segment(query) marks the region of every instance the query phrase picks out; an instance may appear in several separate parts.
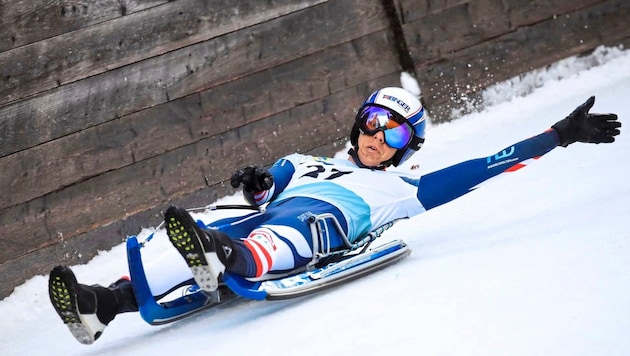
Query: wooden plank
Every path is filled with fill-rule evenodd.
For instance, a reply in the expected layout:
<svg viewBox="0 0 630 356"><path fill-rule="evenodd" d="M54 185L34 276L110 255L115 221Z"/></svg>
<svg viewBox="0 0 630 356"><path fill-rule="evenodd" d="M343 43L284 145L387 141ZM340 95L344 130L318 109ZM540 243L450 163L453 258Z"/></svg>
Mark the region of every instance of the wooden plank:
<svg viewBox="0 0 630 356"><path fill-rule="evenodd" d="M520 27L534 24L538 22L569 13L575 12L581 9L598 4L607 2L608 0L518 0L506 0L504 3L507 9L506 13L512 28L516 29Z"/></svg>
<svg viewBox="0 0 630 356"><path fill-rule="evenodd" d="M494 5L481 0L394 0L399 10L401 19L403 24L411 23L435 15L439 15L440 12L456 7L463 7L479 8L481 12L488 12L488 19L492 19L502 21L508 18L514 29L523 25L528 25L551 17L580 9L588 6L607 1L605 0L504 0L499 7L506 10L501 16L497 17L492 16L497 9Z"/></svg>
<svg viewBox="0 0 630 356"><path fill-rule="evenodd" d="M25 149L122 116L231 81L257 72L387 28L388 23L380 8L371 3L358 0L340 0L313 7L307 11L295 13L175 51L66 85L26 100L17 102L0 108L0 157L15 152Z"/></svg>
<svg viewBox="0 0 630 356"><path fill-rule="evenodd" d="M194 94L170 103L152 108L97 126L89 128L47 143L0 158L0 169L4 172L0 178L0 184L6 184L7 192L0 197L0 209L6 207L27 201L94 176L106 171L116 169L164 152L190 142L190 122L204 121L198 94Z"/></svg>
<svg viewBox="0 0 630 356"><path fill-rule="evenodd" d="M0 54L0 66L2 73L0 91L0 105L36 94L78 80L216 37L312 6L326 0L314 0L298 3L288 0L278 0L262 2L253 1L233 6L225 6L225 0L181 0L126 16L119 17L82 30L58 36L48 40L17 48Z"/></svg>
<svg viewBox="0 0 630 356"><path fill-rule="evenodd" d="M525 0L474 0L442 3L432 7L433 11L426 11L413 16L405 15L408 8L417 11L416 2L408 0L401 0L399 9L405 18L403 29L411 56L416 65L440 61L454 52L473 46L513 31L520 27L530 25L581 8L602 2L607 0L581 0L577 2L570 0L556 0L551 2L544 0L533 1Z"/></svg>
<svg viewBox="0 0 630 356"><path fill-rule="evenodd" d="M615 0L593 6L587 10L565 15L536 24L455 53L442 62L416 68L427 105L431 110L436 121L447 121L482 104L477 101L480 92L488 86L528 71L543 67L564 58L591 50L602 44L604 38L610 43L622 41L630 36L630 29L624 25L624 19L630 16L630 3L620 0ZM464 111L451 112L455 109Z"/></svg>
<svg viewBox="0 0 630 356"><path fill-rule="evenodd" d="M3 35L0 39L0 53L5 51L93 25L169 2L168 0L101 0L97 1L77 0L0 0L0 31Z"/></svg>
<svg viewBox="0 0 630 356"><path fill-rule="evenodd" d="M287 110L299 104L321 99L328 95L359 83L372 76L379 76L397 70L398 66L396 55L391 47L392 40L385 30L357 40L353 43L347 43L225 84L200 93L191 95L111 121L11 155L0 158L0 186L7 187L6 192L0 196L0 209L27 201L107 171L118 169L155 156L162 153L264 118L270 114ZM379 56L379 61L356 66L375 57ZM262 92L252 88L266 88Z"/></svg>
<svg viewBox="0 0 630 356"><path fill-rule="evenodd" d="M402 23L409 23L429 15L435 14L447 9L470 2L472 0L394 0L399 11Z"/></svg>
<svg viewBox="0 0 630 356"><path fill-rule="evenodd" d="M501 35L510 31L510 25L503 9L502 0L479 0L464 3L449 7L439 12L430 15L403 26L403 30L411 57L416 66L434 62L449 55L453 52L484 42L488 39Z"/></svg>

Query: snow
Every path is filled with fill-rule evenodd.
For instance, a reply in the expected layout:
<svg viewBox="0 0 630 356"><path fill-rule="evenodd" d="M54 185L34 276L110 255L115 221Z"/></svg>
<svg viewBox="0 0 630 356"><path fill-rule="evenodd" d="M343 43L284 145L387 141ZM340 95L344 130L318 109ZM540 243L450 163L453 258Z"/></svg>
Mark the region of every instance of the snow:
<svg viewBox="0 0 630 356"><path fill-rule="evenodd" d="M163 326L149 326L135 312L118 316L94 345L87 346L77 343L56 315L47 297L47 276L36 276L17 288L13 294L0 302L0 348L3 355L39 354L43 355L126 354L143 355L192 353L214 355L322 355L335 354L508 355L630 355L630 259L630 141L625 131L613 145L575 144L565 149L559 148L514 174L506 175L453 202L395 225L385 236L404 239L414 251L408 258L377 273L316 295L288 301L271 302L241 301ZM597 50L592 56L566 59L547 69L514 79L486 91L486 102L493 104L481 112L470 114L455 122L429 127L423 149L402 169L421 174L472 158L487 156L549 127L592 95L598 96L592 112L616 112L628 130L630 111L630 52L611 48ZM106 284L127 273L124 245L100 254L86 265L73 267L80 282ZM403 85L409 85L409 76L402 76ZM235 195L221 201L239 201Z"/></svg>

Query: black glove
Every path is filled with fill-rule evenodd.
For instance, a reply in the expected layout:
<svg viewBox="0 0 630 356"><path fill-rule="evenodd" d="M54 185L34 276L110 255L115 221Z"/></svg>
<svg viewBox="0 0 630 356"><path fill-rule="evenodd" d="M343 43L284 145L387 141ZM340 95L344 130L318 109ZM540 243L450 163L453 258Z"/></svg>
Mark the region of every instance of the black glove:
<svg viewBox="0 0 630 356"><path fill-rule="evenodd" d="M560 138L560 146L567 147L568 145L578 141L588 143L611 143L615 141L615 136L620 134L621 123L617 121L617 114L589 114L589 111L592 107L595 101L595 96L591 96L586 102L579 106L570 114L564 119L553 125L552 128L556 130Z"/></svg>
<svg viewBox="0 0 630 356"><path fill-rule="evenodd" d="M238 170L231 175L231 186L234 188L238 188L242 183L244 192L258 192L270 189L274 183L271 173L263 167L251 165L243 169Z"/></svg>

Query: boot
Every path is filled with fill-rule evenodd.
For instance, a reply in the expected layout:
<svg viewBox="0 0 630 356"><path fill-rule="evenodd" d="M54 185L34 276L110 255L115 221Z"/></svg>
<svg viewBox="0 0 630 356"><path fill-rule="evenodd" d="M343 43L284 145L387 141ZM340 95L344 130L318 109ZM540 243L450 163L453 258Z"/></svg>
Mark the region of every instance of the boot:
<svg viewBox="0 0 630 356"><path fill-rule="evenodd" d="M165 214L166 230L171 242L185 260L192 272L196 283L205 291L210 292L217 290L223 272L233 264L234 241L224 233L217 230L202 229L194 220L185 209L172 206L167 209Z"/></svg>
<svg viewBox="0 0 630 356"><path fill-rule="evenodd" d="M98 285L90 286L79 284L70 268L63 266L57 266L51 272L49 278L49 294L51 302L59 316L75 338L82 344L91 344L100 337L105 328L114 318L118 313L139 311L131 282L125 279L120 279L107 288Z"/></svg>

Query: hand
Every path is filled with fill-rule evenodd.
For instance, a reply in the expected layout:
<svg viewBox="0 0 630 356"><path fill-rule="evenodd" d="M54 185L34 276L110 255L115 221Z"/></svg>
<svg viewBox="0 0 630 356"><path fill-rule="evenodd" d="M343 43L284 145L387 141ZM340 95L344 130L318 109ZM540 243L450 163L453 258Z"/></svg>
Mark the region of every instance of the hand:
<svg viewBox="0 0 630 356"><path fill-rule="evenodd" d="M269 171L262 167L251 165L241 170L238 170L231 175L231 186L234 188L238 188L242 183L244 192L258 192L270 189L273 185L273 177Z"/></svg>
<svg viewBox="0 0 630 356"><path fill-rule="evenodd" d="M568 145L578 141L588 143L611 143L615 141L615 136L620 134L621 123L617 121L617 114L590 114L589 111L592 107L595 101L595 97L591 96L586 102L579 106L570 114L564 119L553 125L552 128L556 130L560 138L560 146L567 147Z"/></svg>

